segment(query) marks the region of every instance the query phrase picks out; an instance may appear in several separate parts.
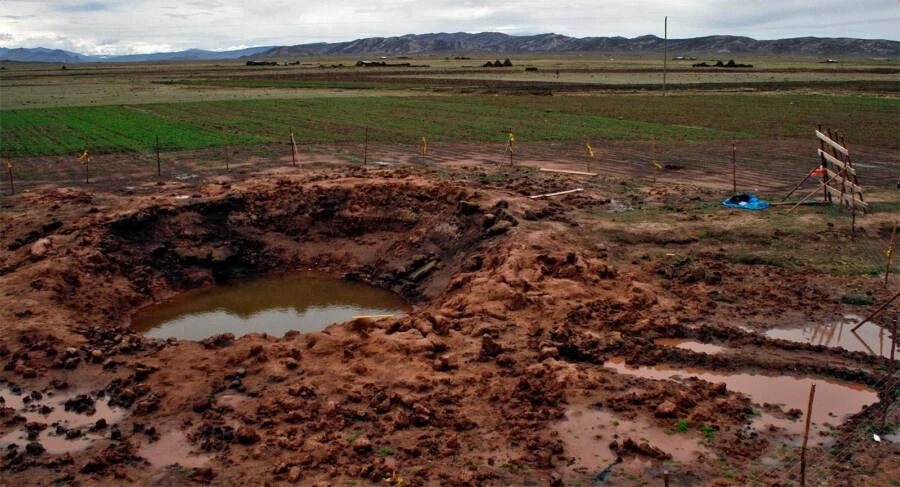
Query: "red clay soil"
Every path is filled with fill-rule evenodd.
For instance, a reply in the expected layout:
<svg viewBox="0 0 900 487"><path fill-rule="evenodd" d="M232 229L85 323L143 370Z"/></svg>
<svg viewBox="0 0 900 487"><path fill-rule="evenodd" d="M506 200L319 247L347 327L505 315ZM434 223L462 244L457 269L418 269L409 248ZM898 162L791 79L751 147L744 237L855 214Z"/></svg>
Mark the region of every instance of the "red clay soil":
<svg viewBox="0 0 900 487"><path fill-rule="evenodd" d="M425 168L328 168L257 174L188 186L181 183L147 184L123 193L50 188L4 199L0 222L0 347L2 390L39 405L70 390L84 395L65 407L88 412L99 402L126 411L119 423L92 425L99 439L87 448L60 456L43 452L39 441L3 451L0 483L12 485L188 485L201 482L219 485L589 485L593 479L612 485L661 485L661 464L672 452L654 444L654 436L599 434L588 446L625 462L600 475L608 465L582 464L560 425L576 408L599 411L669 433L680 418L692 425L683 442L698 444L692 461L667 464L673 485L750 485L770 472L760 485L786 485L796 472L783 457L769 470L758 461L781 445L750 426L756 408L747 396L703 380L651 380L617 373L603 363L622 356L631 364L665 364L721 371L754 371L823 377L876 387L882 360L860 353L766 339L733 326L747 320L777 320L799 310L812 320L837 314L843 309L834 297L848 285L870 288L880 298L874 279L837 277L767 266L736 264L715 251L685 264L617 259L630 250L590 229L593 212L611 205L610 197L591 192L554 199L531 200L521 195L571 188L572 180L518 168L468 181ZM247 276L309 269L367 282L401 293L415 306L408 316L377 321L357 320L311 334L218 336L199 342L149 339L129 330L129 316L138 308L184 291ZM820 467L840 485L872 485L900 477L896 444L860 445L850 462L836 465L824 448L814 449ZM185 457L181 467L160 465L144 452L159 438L183 438L185 450L205 455L200 463ZM708 355L655 344L662 336L692 338L742 350L738 353ZM19 410L0 404L0 435L55 427L26 420ZM859 413L841 433L848 439L879 414L876 405ZM664 195L651 189L642 193L648 204L660 203ZM748 298L729 304L719 297L736 292ZM695 192L678 189L673 195L687 201ZM767 408L781 418L791 412ZM707 438L695 429L705 424Z"/></svg>

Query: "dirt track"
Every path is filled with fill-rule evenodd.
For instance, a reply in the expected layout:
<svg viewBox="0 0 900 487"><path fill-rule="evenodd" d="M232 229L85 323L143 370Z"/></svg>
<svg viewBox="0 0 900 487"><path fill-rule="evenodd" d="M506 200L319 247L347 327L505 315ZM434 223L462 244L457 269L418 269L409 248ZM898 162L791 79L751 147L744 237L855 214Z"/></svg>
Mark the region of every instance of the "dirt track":
<svg viewBox="0 0 900 487"><path fill-rule="evenodd" d="M848 288L887 297L875 278L838 276L729 261L726 237L698 242L636 226L637 245L609 237L623 230L595 216L625 197L619 181L610 180L608 193L589 191L552 200L530 200L522 195L569 189L577 179L519 169L487 170L479 181L463 180L451 169L357 167L270 172L211 181L194 187L178 183L140 185L126 194L50 188L6 199L0 222L0 304L2 377L8 387L28 392L78 391L127 411L121 422L98 428L105 437L88 449L60 456L19 448L5 451L0 476L13 485L44 485L48 483L182 485L205 481L224 486L294 483L309 485L407 485L587 485L605 465L583 465L560 424L575 410L597 409L665 431L678 419L708 426L714 434L687 433L684 441L699 445L692 461L670 465L673 485L751 485L756 460L779 449L778 441L749 427L755 411L750 398L710 382L650 380L618 373L603 364L618 356L633 364L665 364L719 371L756 371L826 377L875 387L882 381L881 360L865 354L765 339L735 325L825 319L846 311L839 298ZM131 311L184 290L245 276L308 268L364 281L402 293L415 307L407 318L337 324L320 333L215 338L202 342L148 340L127 330ZM896 444L860 447L848 469L817 448L825 473L849 485L874 485L900 475ZM650 462L654 468L614 467L610 485L661 484L657 462L670 454L650 439L600 436L587 445ZM140 452L166 434L184 435L188 449L210 455L208 463L190 469L152 465ZM686 204L699 193L695 187L644 187L629 197L655 207ZM732 352L712 356L655 344L659 337L687 337L727 346ZM0 409L0 435L22 427L15 409ZM878 235L885 220L875 215L863 223L865 235ZM775 245L802 247L816 244L788 234ZM653 251L673 248L694 258L681 261ZM873 420L874 406L854 417L854 425ZM838 444L857 432L849 427L836 433ZM762 480L762 485L785 482L785 476ZM790 412L769 408L780 419Z"/></svg>

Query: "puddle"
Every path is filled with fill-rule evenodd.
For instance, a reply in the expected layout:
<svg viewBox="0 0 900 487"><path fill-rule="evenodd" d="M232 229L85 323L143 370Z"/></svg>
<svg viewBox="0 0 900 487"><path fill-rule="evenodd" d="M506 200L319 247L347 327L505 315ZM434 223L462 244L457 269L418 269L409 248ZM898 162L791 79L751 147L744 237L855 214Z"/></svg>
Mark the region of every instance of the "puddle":
<svg viewBox="0 0 900 487"><path fill-rule="evenodd" d="M725 352L729 349L725 347L705 343L693 340L676 338L662 338L654 340L656 344L662 346L683 349L698 353L704 353L713 355Z"/></svg>
<svg viewBox="0 0 900 487"><path fill-rule="evenodd" d="M816 383L816 392L812 414L813 427L809 438L819 438L819 431L826 431L825 422L837 426L848 416L859 412L862 408L878 401L878 397L876 392L862 385L819 378L805 377L757 375L747 373L726 373L690 368L679 369L663 365L633 368L626 365L622 358L614 358L603 364L619 373L657 380L694 377L713 383L725 383L730 391L745 393L755 404L767 403L780 406L785 412L791 409L798 409L806 413L810 386ZM804 419L796 421L778 419L772 416L764 415L753 423L761 430L769 423L787 429L787 434L794 435L802 434Z"/></svg>
<svg viewBox="0 0 900 487"><path fill-rule="evenodd" d="M863 352L878 356L890 357L891 339L889 331L873 324L865 324L855 332L851 331L862 318L854 315L846 315L844 320L835 323L817 324L799 328L779 328L771 329L765 332L765 337L834 348L839 347L849 351Z"/></svg>
<svg viewBox="0 0 900 487"><path fill-rule="evenodd" d="M639 443L645 442L672 455L672 460L665 461L630 455L623 456L623 463L613 466L604 485L629 485L638 477L658 478L658 473L667 465L675 462L686 464L694 462L700 453L706 453L706 449L699 444L699 439L688 434L668 434L664 431L640 420L628 420L606 411L582 407L572 407L566 413L566 417L555 428L565 446L565 454L575 458L575 462L567 467L568 473L588 481L615 461L617 455L608 446L613 441L617 439L621 445L625 438L630 438Z"/></svg>
<svg viewBox="0 0 900 487"><path fill-rule="evenodd" d="M319 331L334 323L349 321L359 315L399 315L410 309L402 298L388 291L361 283L315 275L293 274L284 276L271 276L186 292L168 301L141 309L132 318L132 326L150 337L164 339L170 337L189 340L199 340L226 332L239 336L254 332L262 332L279 337L291 330L306 332Z"/></svg>
<svg viewBox="0 0 900 487"><path fill-rule="evenodd" d="M155 467L163 467L176 464L189 468L198 468L203 467L212 459L212 455L193 453L193 449L183 431L172 431L162 435L157 441L143 444L138 452L138 456L142 457Z"/></svg>
<svg viewBox="0 0 900 487"><path fill-rule="evenodd" d="M25 395L16 395L8 388L0 388L0 395L4 400L0 407L15 409L17 415L23 416L27 423L42 423L48 426L37 435L36 439L45 449L47 453L54 455L79 451L85 449L106 435L109 427L119 422L125 416L126 410L109 407L107 398L96 399L94 406L95 410L93 414L80 414L73 411L65 411L65 401L85 393L69 392L52 394L43 392L42 398L25 403ZM23 449L29 442L25 423L20 423L16 429L0 437L0 449L5 449L14 443ZM100 428L93 432L88 430L102 418L109 425L105 428ZM79 431L77 436L72 433L66 433ZM53 410L43 409L44 406Z"/></svg>

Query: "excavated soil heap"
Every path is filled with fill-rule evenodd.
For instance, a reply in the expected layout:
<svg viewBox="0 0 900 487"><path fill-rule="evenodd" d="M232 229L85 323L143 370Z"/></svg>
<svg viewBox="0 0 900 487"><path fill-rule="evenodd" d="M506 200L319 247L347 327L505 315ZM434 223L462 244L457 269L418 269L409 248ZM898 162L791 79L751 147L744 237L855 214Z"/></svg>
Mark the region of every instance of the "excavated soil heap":
<svg viewBox="0 0 900 487"><path fill-rule="evenodd" d="M748 398L706 381L649 381L615 373L602 363L619 355L636 364L663 361L724 369L760 366L874 382L875 378L816 360L799 363L789 350L809 351L806 345L786 345L783 358L722 358L654 344L661 333L750 344L763 343L735 329L687 328L710 311L709 299L681 299L663 289L651 275L610 265L605 247L586 243L567 210L610 202L578 194L564 203L530 200L512 190L445 181L424 171L343 169L211 183L184 189L192 198L173 196L169 188L143 187L133 194L91 193L70 189L50 189L19 196L2 223L4 254L0 262L3 380L22 392L89 389L86 404L101 398L128 414L116 425L95 425L106 437L90 449L61 456L47 455L36 447L7 449L3 454L2 478L19 485L58 483L177 485L211 481L226 485L256 485L292 482L307 485L381 484L406 485L562 485L579 474L589 480L606 465L579 465L558 431L570 408L601 408L663 430L677 418L713 425L718 433L709 446L741 466L772 446L746 430L754 411ZM377 321L359 319L310 334L218 336L199 341L148 339L128 328L129 317L138 308L194 288L283 271L312 271L365 282L399 293L414 306L408 316ZM612 434L593 438L597 449L620 451L650 459L665 458L664 452L635 438L614 438ZM191 452L184 468L167 468L140 455L161 438ZM721 480L722 470L702 457L672 475L680 483ZM566 186L517 173L514 180L536 192ZM772 299L815 304L819 297L798 295L788 286ZM2 410L0 434L22 426L14 409ZM28 431L54 426L29 423Z"/></svg>

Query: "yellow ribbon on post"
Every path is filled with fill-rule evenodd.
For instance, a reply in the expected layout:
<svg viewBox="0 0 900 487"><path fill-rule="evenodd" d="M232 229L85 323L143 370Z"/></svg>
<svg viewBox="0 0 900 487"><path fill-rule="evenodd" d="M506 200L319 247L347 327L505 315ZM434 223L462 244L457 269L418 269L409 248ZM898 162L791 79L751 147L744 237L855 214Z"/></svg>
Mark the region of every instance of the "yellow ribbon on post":
<svg viewBox="0 0 900 487"><path fill-rule="evenodd" d="M422 142L421 147L421 153L422 157L427 155L428 147L427 137L423 135L421 139Z"/></svg>
<svg viewBox="0 0 900 487"><path fill-rule="evenodd" d="M595 156L592 146L588 143L586 144L586 148L588 155L590 158L594 158Z"/></svg>
<svg viewBox="0 0 900 487"><path fill-rule="evenodd" d="M514 150L514 144L516 141L514 134L510 131L509 130L508 141L507 149L511 154Z"/></svg>
<svg viewBox="0 0 900 487"><path fill-rule="evenodd" d="M80 157L79 155L79 160L83 162L81 163L86 163L91 161L92 160L87 149L85 149L83 153Z"/></svg>

